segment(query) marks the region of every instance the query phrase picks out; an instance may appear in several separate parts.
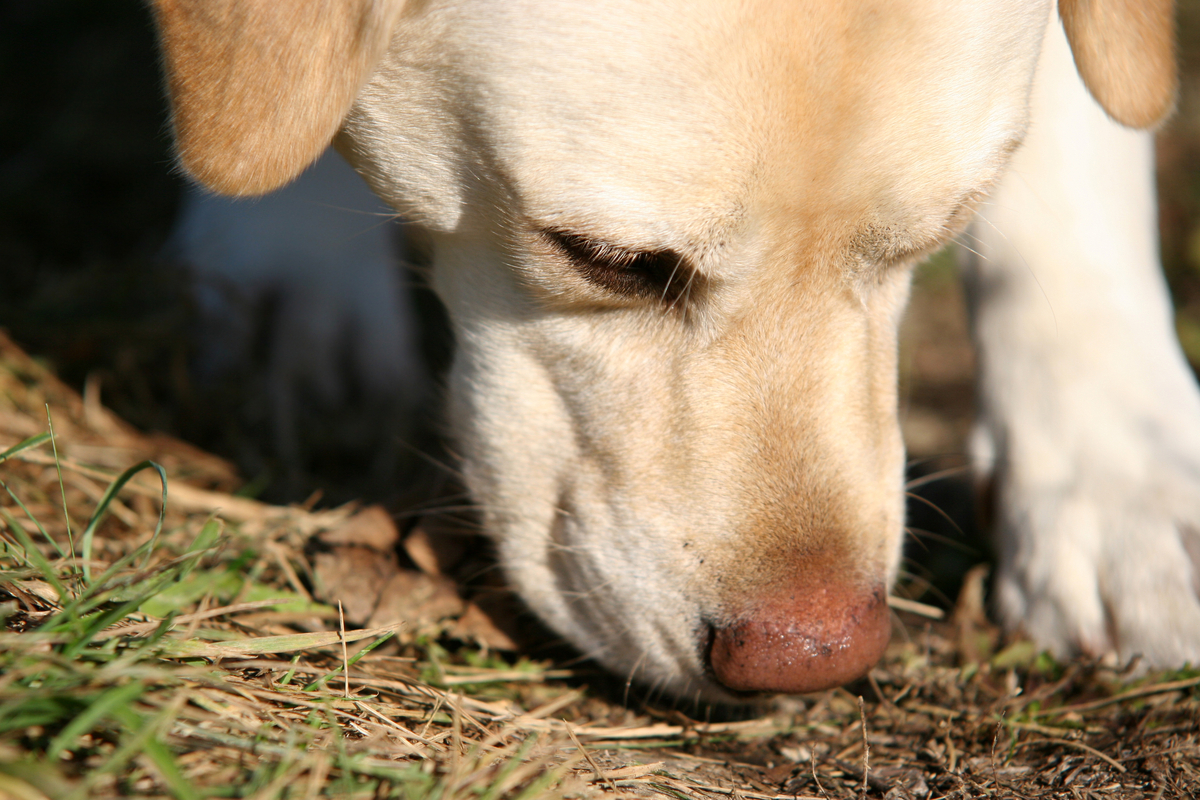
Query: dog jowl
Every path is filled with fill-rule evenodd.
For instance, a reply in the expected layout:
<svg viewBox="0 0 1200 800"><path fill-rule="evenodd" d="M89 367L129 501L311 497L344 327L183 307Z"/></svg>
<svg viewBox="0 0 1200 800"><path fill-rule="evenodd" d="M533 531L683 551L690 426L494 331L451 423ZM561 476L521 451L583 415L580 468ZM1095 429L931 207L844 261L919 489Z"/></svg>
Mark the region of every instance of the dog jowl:
<svg viewBox="0 0 1200 800"><path fill-rule="evenodd" d="M854 679L877 661L891 633L886 601L902 538L903 449L897 424L896 335L913 264L963 228L1026 134L1030 88L1051 7L1045 0L745 2L510 2L368 0L331 4L261 0L160 0L156 4L181 162L194 177L221 193L260 194L293 179L332 141L381 197L426 231L433 251L433 284L451 315L459 348L449 381L449 415L468 481L512 583L542 619L611 669L681 696L720 700L748 691L810 691ZM1122 92L1126 72L1098 70L1096 94L1112 93L1110 112L1144 125L1166 113L1173 89L1166 67L1156 91ZM1084 63L1103 62L1084 31L1075 50Z"/></svg>

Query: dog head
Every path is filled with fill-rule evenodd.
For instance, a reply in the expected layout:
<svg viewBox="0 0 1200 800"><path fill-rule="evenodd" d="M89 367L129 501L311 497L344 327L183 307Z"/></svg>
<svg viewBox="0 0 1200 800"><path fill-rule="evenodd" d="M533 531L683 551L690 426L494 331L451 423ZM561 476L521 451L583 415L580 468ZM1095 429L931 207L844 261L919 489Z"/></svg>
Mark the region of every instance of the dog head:
<svg viewBox="0 0 1200 800"><path fill-rule="evenodd" d="M913 263L961 229L1024 135L1030 83L1050 8L1032 0L915 0L508 2L385 0L322 4L268 0L158 1L181 160L194 175L219 191L262 192L293 178L332 139L382 197L429 232L436 289L450 311L460 348L450 377L450 411L467 478L511 579L531 608L580 648L619 672L679 695L723 700L742 690L809 691L857 678L879 658L891 632L886 601L901 541L903 452L897 421L896 334ZM1165 113L1174 93L1170 68L1138 77L1158 92L1129 91L1124 72L1096 68L1090 78L1113 112L1141 123ZM1114 61L1111 29L1077 14L1084 64Z"/></svg>

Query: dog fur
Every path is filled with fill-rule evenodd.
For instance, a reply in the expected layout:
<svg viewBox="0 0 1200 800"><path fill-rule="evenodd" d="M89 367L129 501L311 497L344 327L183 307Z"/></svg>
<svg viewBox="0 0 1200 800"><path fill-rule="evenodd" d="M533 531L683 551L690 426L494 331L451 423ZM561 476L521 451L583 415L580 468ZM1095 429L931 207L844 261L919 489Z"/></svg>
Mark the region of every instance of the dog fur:
<svg viewBox="0 0 1200 800"><path fill-rule="evenodd" d="M1075 70L1113 118L1149 126L1168 113L1175 91L1169 2L1060 1L1070 51L1046 0L913 0L510 2L368 0L324 4L265 0L160 0L156 3L181 161L195 177L222 193L257 194L292 180L331 139L380 196L429 235L435 288L450 312L459 348L450 378L449 412L468 482L514 587L546 622L612 669L675 694L722 701L744 690L814 690L861 675L881 653L889 630L883 596L895 573L902 534L903 449L897 424L896 335L913 264L963 229L981 208L971 279L985 395L976 458L996 483L1002 548L1000 609L1059 654L1082 650L1173 664L1200 657L1195 530L1200 530L1200 395L1169 329L1169 308L1155 262L1147 135L1122 131L1087 96Z"/></svg>

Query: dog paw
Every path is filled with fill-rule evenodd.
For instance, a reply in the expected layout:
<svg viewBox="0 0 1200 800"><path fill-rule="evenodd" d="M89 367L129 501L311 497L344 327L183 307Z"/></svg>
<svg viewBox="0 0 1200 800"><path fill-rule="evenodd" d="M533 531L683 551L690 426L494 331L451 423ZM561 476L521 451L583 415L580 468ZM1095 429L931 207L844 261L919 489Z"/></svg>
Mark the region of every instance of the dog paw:
<svg viewBox="0 0 1200 800"><path fill-rule="evenodd" d="M1073 474L1064 479L1062 470L1022 469L1020 458L1005 466L1002 459L996 463L996 521L1001 549L996 594L997 609L1008 628L1022 630L1059 657L1081 654L1117 658L1123 663L1138 658L1143 666L1168 668L1200 663L1200 462L1184 458L1171 447L1147 446L1144 440L1142 458L1119 462L1085 451L1075 454Z"/></svg>

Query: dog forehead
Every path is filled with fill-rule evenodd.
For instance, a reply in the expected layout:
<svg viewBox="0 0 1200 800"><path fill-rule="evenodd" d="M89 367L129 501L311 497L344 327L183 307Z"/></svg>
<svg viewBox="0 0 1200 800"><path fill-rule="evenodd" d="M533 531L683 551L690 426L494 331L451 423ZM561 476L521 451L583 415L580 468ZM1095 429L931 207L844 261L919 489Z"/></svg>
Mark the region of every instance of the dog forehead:
<svg viewBox="0 0 1200 800"><path fill-rule="evenodd" d="M629 245L672 246L719 239L762 208L794 216L816 207L920 206L929 197L969 193L994 164L1009 141L1021 135L1030 73L1045 16L1045 3L1004 0L844 0L727 2L643 0L582 3L525 1L429 3L403 22L383 67L363 94L347 127L362 133L382 120L388 131L359 134L376 160L392 180L371 180L385 197L397 200L440 228L454 229L466 207L497 204L538 224L583 231Z"/></svg>

